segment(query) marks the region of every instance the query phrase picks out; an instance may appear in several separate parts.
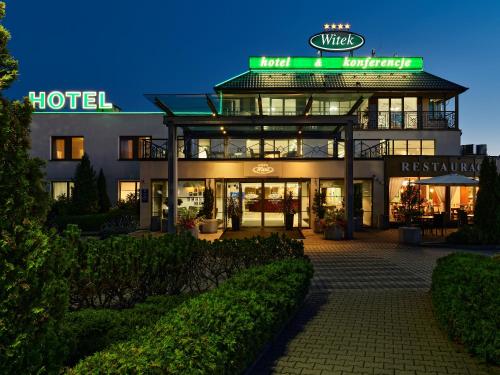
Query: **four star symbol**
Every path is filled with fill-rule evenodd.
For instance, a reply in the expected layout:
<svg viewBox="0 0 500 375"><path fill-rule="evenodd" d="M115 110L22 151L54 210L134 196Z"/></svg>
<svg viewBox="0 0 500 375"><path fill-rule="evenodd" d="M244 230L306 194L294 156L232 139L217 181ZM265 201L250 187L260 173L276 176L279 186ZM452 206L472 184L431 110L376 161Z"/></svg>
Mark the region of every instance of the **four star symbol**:
<svg viewBox="0 0 500 375"><path fill-rule="evenodd" d="M336 24L334 23L330 24L326 23L325 25L324 23L324 30L334 30L336 29L341 30L346 29L346 30L350 29L351 25L349 23L343 24Z"/></svg>

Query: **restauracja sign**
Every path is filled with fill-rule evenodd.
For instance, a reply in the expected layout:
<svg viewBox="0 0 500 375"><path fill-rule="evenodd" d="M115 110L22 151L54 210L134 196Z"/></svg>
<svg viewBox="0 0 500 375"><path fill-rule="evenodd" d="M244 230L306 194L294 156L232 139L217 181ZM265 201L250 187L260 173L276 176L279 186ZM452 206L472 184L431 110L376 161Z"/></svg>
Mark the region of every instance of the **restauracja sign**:
<svg viewBox="0 0 500 375"><path fill-rule="evenodd" d="M55 91L48 92L42 91L39 92L31 91L29 93L29 99L35 109L46 110L44 109L59 110L64 108L68 108L74 110L81 108L83 110L95 110L100 109L109 110L113 108L113 104L106 101L106 93L103 91L65 91L67 92Z"/></svg>
<svg viewBox="0 0 500 375"><path fill-rule="evenodd" d="M423 172L446 173L472 173L479 172L480 168L480 164L478 164L474 161L464 162L466 161L456 162L452 161L448 162L438 161L429 162L427 161L423 162L417 161L412 162L402 161L401 164L401 172Z"/></svg>

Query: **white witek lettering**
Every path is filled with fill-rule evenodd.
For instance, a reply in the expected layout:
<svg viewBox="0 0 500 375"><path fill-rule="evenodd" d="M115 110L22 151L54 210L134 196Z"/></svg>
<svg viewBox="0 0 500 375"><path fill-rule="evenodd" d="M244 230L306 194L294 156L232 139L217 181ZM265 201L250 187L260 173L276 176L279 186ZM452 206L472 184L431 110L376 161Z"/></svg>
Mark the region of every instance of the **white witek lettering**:
<svg viewBox="0 0 500 375"><path fill-rule="evenodd" d="M332 44L332 47L334 44L335 34L321 34L322 42L323 45L327 45Z"/></svg>

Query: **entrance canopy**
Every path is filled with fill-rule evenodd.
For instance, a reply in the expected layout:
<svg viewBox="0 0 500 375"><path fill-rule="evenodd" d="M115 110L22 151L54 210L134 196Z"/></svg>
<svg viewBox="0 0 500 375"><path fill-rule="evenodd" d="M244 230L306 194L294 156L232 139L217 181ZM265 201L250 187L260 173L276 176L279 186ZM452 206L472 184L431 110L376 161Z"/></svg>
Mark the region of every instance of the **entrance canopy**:
<svg viewBox="0 0 500 375"><path fill-rule="evenodd" d="M449 174L447 175L439 176L417 181L413 182L416 184L423 185L450 186L476 186L480 183L476 180L462 175L456 174Z"/></svg>

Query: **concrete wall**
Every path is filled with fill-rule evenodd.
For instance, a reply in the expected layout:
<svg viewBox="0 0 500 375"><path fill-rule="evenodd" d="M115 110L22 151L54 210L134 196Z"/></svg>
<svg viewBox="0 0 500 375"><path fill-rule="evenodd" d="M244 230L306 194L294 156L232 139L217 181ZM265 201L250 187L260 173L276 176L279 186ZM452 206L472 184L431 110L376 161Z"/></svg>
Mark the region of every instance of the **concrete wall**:
<svg viewBox="0 0 500 375"><path fill-rule="evenodd" d="M119 136L151 136L155 138L166 138L166 130L162 122L162 114L102 113L69 113L57 114L41 113L34 114L31 128L32 156L38 157L47 161L46 174L47 181L70 180L74 175L78 161L51 161L51 136L84 136L84 150L89 156L97 174L102 167L106 177L108 193L113 204L118 199L118 181L123 180L139 180L139 161L119 161Z"/></svg>
<svg viewBox="0 0 500 375"><path fill-rule="evenodd" d="M270 161L266 160L254 161L180 161L178 167L178 179L214 179L279 178L285 179L302 178L311 178L311 192L318 188L319 179L344 179L344 161L340 160L290 161ZM354 179L372 179L373 192L372 196L373 204L373 212L372 223L377 224L377 216L384 213L384 162L380 160L356 160L354 164ZM141 228L148 228L150 224L151 206L151 180L162 179L167 179L168 168L166 162L160 162L142 161L140 169L141 188L146 188L149 192L149 198L147 203L141 202ZM265 175L256 174L251 170L259 164L265 164L273 168L273 172Z"/></svg>

